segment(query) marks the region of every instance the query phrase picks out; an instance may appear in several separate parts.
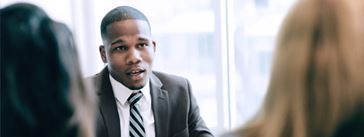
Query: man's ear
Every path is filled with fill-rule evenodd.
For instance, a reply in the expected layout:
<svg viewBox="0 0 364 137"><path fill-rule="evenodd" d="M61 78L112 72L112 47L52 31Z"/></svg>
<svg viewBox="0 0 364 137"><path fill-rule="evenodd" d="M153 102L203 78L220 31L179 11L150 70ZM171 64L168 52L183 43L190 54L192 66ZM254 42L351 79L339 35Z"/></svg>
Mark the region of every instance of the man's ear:
<svg viewBox="0 0 364 137"><path fill-rule="evenodd" d="M156 42L154 41L152 41L153 47L153 51L156 52Z"/></svg>
<svg viewBox="0 0 364 137"><path fill-rule="evenodd" d="M105 47L104 45L100 45L99 48L100 55L103 62L106 63L107 63L107 61Z"/></svg>

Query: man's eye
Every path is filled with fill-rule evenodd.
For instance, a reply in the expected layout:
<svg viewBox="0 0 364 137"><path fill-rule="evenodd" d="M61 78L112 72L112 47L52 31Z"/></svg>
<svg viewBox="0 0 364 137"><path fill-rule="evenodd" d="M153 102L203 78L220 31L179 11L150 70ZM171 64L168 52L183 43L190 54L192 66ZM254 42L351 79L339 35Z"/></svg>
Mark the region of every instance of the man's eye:
<svg viewBox="0 0 364 137"><path fill-rule="evenodd" d="M148 44L146 43L140 43L142 44L138 44L138 48L142 48L148 46Z"/></svg>
<svg viewBox="0 0 364 137"><path fill-rule="evenodd" d="M125 46L120 46L118 47L117 47L113 50L122 51L126 51L127 49L127 47Z"/></svg>

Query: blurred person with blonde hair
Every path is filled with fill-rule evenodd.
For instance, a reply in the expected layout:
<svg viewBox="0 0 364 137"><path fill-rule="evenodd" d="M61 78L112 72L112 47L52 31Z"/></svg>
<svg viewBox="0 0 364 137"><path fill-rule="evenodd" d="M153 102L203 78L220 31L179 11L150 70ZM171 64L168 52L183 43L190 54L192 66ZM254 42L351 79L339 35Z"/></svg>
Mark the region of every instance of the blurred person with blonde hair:
<svg viewBox="0 0 364 137"><path fill-rule="evenodd" d="M71 32L67 26L53 20L40 8L34 5L25 3L17 3L0 9L1 41L1 125L1 137L94 137L94 105L95 107L94 95L88 89L82 78L76 49L74 40Z"/></svg>
<svg viewBox="0 0 364 137"><path fill-rule="evenodd" d="M243 127L228 136L258 137L364 137L364 131L364 31L364 0L300 0L293 8L286 18L279 34L271 78L266 99L261 109L256 116Z"/></svg>

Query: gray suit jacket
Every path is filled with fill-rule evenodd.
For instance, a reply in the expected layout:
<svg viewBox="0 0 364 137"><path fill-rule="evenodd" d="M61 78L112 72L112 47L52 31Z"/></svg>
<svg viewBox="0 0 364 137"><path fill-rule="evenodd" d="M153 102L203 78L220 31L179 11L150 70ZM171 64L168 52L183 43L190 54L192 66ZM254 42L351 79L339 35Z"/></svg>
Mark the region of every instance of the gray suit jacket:
<svg viewBox="0 0 364 137"><path fill-rule="evenodd" d="M151 92L152 106L155 122L156 137L212 137L212 135L200 116L197 104L191 92L191 88L188 80L183 78L158 72L153 72L150 79L150 88ZM99 105L96 124L96 137L121 137L120 129L120 125L118 113L114 95L112 89L107 68L105 68L98 74L89 78L89 80L92 80L97 92L99 101Z"/></svg>

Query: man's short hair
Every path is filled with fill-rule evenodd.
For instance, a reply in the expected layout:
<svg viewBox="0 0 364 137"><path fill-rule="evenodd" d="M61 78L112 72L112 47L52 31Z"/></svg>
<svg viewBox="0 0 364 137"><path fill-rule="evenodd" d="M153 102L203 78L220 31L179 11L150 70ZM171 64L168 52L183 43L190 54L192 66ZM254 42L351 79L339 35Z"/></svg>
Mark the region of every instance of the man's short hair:
<svg viewBox="0 0 364 137"><path fill-rule="evenodd" d="M151 29L150 24L146 16L140 11L132 7L128 6L120 6L113 9L106 14L102 20L100 28L101 30L101 35L103 40L105 39L107 31L107 27L108 25L118 21L121 21L129 19L135 19L142 20L147 22L149 26L149 29Z"/></svg>

